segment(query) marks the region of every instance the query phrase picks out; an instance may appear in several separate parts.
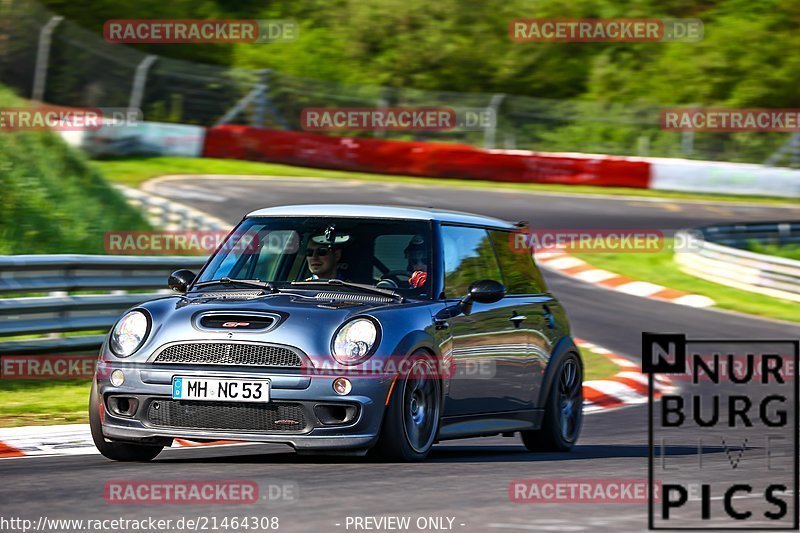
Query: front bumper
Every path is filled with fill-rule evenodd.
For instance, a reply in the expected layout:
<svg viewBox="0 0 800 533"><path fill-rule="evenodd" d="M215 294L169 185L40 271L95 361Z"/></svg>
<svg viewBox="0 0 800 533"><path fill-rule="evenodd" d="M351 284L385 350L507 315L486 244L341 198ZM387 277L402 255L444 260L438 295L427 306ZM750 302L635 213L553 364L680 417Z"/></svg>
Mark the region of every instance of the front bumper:
<svg viewBox="0 0 800 533"><path fill-rule="evenodd" d="M347 376L353 384L352 392L344 396L336 394L331 387L336 375L307 375L285 370L267 370L238 367L211 367L203 365L136 365L101 361L98 365L97 376L98 392L103 401L104 413L102 427L104 436L109 439L145 443L162 443L174 438L193 440L229 440L287 444L299 451L365 450L373 445L378 438L388 396L394 376L386 374L363 376ZM263 404L223 402L179 402L171 399L173 376L270 379L270 402ZM291 425L284 427L257 427L265 409L284 409L301 421L282 421ZM139 405L132 415L122 416L110 409L109 400L116 398L135 398ZM336 414L345 410L350 414L343 423L324 415L325 406L334 406ZM119 387L112 386L108 378L112 371L118 369L125 373L125 382ZM203 427L193 427L199 419ZM168 409L172 416L163 416ZM275 413L272 418L283 416ZM229 420L232 427L225 427Z"/></svg>

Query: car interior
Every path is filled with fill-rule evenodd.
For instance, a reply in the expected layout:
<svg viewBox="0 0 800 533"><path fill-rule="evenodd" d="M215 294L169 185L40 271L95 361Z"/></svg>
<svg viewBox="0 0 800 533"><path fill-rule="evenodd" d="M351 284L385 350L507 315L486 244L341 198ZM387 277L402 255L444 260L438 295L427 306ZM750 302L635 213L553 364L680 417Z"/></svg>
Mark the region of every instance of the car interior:
<svg viewBox="0 0 800 533"><path fill-rule="evenodd" d="M241 279L256 279L272 281L306 281L312 277L305 252L313 242L320 246L339 249L342 253L337 267L339 279L391 289L410 290L416 293L427 292L411 287L409 279L413 272L405 250L410 243L421 239L418 224L410 227L400 224L367 224L359 223L337 229L335 225L293 229L267 229L267 225L255 224L240 235L253 239L257 245L256 249L237 254L232 253L223 258L216 269L215 278L225 276ZM425 248L425 256L430 258L430 251ZM331 247L331 239L335 240Z"/></svg>

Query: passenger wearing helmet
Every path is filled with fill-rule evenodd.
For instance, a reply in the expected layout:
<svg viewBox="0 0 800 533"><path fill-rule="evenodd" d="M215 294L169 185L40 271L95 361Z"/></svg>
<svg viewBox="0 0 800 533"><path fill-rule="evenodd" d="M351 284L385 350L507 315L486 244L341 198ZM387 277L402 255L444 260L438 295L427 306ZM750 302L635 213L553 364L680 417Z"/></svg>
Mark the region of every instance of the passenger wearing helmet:
<svg viewBox="0 0 800 533"><path fill-rule="evenodd" d="M411 240L404 250L405 256L408 262L407 270L412 273L409 279L409 285L413 288L421 288L427 281L428 270L427 259L427 251L426 244L422 236L416 235Z"/></svg>

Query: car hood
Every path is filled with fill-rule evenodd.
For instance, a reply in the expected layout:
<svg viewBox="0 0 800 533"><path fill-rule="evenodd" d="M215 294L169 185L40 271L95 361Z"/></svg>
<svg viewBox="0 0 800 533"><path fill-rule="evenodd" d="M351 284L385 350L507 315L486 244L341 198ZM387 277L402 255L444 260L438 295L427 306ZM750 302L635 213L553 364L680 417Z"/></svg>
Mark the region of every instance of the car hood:
<svg viewBox="0 0 800 533"><path fill-rule="evenodd" d="M341 323L352 316L385 308L397 307L402 304L396 301L385 301L373 302L364 301L372 296L341 292L335 297L300 296L293 294L275 294L252 298L230 298L223 296L205 297L170 297L149 302L143 305L161 324L180 323L207 312L224 312L234 315L238 312L273 313L280 315L284 321L290 317L302 317L308 320L321 320Z"/></svg>
<svg viewBox="0 0 800 533"><path fill-rule="evenodd" d="M425 307L429 302L415 301L363 301L375 298L371 295L355 294L341 291L334 294L327 292L330 297L300 296L296 294L277 294L237 299L221 294L215 297L173 296L147 302L138 307L148 311L152 319L152 327L147 339L134 356L135 361L145 361L164 345L172 342L206 340L228 340L232 342L263 342L293 346L305 352L311 360L329 359L331 340L340 326L353 317L367 315L375 317L382 323L388 323L387 314L395 315L400 311L415 307ZM208 316L223 315L223 322L250 322L253 315L271 316L274 322L268 327L257 330L249 330L230 325L222 328L220 322L209 328ZM425 311L429 322L431 316Z"/></svg>

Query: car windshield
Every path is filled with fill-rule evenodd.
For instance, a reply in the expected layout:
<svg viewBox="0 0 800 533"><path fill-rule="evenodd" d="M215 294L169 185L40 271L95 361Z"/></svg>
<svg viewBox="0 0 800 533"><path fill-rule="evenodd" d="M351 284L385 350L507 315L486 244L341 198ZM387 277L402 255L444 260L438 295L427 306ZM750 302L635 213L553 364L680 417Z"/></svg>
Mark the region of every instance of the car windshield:
<svg viewBox="0 0 800 533"><path fill-rule="evenodd" d="M205 286L210 282L225 279L225 283L220 283L221 288L234 287L237 280L268 282L277 289L289 287L294 282L319 282L319 287L328 290L360 292L358 288L344 284L326 284L331 279L390 290L405 297L430 298L429 266L432 255L430 222L425 221L393 219L371 219L316 217L255 217L245 219L232 233L211 259L195 283ZM306 287L317 288L309 283Z"/></svg>

